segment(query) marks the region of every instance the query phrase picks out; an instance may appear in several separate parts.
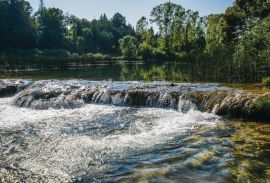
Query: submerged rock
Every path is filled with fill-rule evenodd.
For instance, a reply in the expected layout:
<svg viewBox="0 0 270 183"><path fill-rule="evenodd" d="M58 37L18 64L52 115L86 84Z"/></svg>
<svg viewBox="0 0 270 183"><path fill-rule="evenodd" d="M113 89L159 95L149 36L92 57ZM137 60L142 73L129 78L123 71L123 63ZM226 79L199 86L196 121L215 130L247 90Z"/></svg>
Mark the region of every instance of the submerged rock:
<svg viewBox="0 0 270 183"><path fill-rule="evenodd" d="M21 91L27 87L32 84L32 81L24 80L0 80L0 97L6 97L11 96Z"/></svg>
<svg viewBox="0 0 270 183"><path fill-rule="evenodd" d="M262 94L245 92L243 91L233 90L229 92L224 91L220 92L205 93L202 97L201 94L193 95L195 101L202 111L208 112L212 112L218 115L231 117L234 118L241 118L246 119L257 120L270 121L270 93Z"/></svg>

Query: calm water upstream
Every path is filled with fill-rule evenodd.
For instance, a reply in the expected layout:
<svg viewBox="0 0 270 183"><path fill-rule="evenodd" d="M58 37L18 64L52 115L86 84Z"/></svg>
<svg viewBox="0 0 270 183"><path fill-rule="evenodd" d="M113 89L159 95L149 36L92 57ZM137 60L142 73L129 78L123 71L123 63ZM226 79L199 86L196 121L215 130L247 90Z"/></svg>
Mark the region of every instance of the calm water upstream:
<svg viewBox="0 0 270 183"><path fill-rule="evenodd" d="M125 81L159 81L182 82L211 82L234 83L252 83L260 82L263 76L261 75L256 76L248 73L241 78L237 72L228 70L227 68L222 68L218 67L213 64L197 63L186 63L172 62L154 63L132 62L125 62L121 61L113 63L111 62L98 62L94 64L82 64L70 63L66 64L62 63L45 63L37 64L40 62L26 63L16 63L5 66L0 60L0 78L4 79L9 78L54 79L79 79L96 80L100 81L104 80Z"/></svg>
<svg viewBox="0 0 270 183"><path fill-rule="evenodd" d="M212 113L201 112L191 101L183 100L176 101L167 95L167 85L162 82L146 84L135 82L118 82L105 87L103 82L91 82L83 80L73 80L63 81L39 81L30 89L31 93L25 96L24 91L12 97L0 98L0 182L115 182L206 182L218 182L222 183L231 182L270 182L270 125L262 123L227 120ZM149 81L156 80L179 81L205 81L210 78L202 78L200 73L192 74L191 71L167 70L166 65L143 67L139 64L131 65L123 65L117 65L93 66L92 69L82 68L67 70L41 71L34 70L1 72L1 78L22 78L38 80L43 79L67 79L71 78L97 80L142 80ZM177 89L189 92L194 88L200 91L225 89L217 84L180 84ZM142 99L131 100L134 95L131 91L128 97L118 93L115 91L131 87L139 93L145 90L152 93L143 104ZM91 101L85 102L89 99L83 94L94 88L100 92L91 94ZM131 101L137 105L146 104L142 107L131 106ZM83 102L78 97L79 93L81 97L85 97ZM106 95L109 89L111 96Z"/></svg>

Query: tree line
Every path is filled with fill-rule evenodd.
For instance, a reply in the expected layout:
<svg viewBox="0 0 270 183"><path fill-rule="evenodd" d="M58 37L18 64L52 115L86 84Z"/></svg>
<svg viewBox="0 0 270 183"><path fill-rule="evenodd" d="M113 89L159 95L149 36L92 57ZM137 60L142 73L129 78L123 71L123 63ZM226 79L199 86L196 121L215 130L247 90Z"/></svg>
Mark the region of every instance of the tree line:
<svg viewBox="0 0 270 183"><path fill-rule="evenodd" d="M110 19L104 14L99 18L90 21L86 19L81 19L75 16L66 14L61 10L57 8L43 8L34 13L32 8L28 2L24 0L1 0L0 5L0 50L15 49L32 49L47 50L66 50L71 53L84 54L98 54L116 56L121 56L127 59L142 59L146 61L163 60L205 61L218 66L221 71L225 69L227 73L237 71L239 77L253 73L252 77L258 78L269 73L270 63L270 4L269 0L237 0L223 13L201 17L198 12L183 8L181 5L168 2L154 7L150 14L150 18L142 17L138 20L136 27L129 24L124 16L119 13L114 14ZM153 27L157 27L156 31Z"/></svg>

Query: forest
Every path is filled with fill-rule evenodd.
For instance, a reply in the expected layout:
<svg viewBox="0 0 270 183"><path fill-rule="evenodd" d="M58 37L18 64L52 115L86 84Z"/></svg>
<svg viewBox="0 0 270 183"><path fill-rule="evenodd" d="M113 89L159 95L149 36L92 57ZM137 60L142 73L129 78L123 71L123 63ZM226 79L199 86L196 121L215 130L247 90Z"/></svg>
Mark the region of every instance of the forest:
<svg viewBox="0 0 270 183"><path fill-rule="evenodd" d="M263 80L269 84L270 66L270 0L237 0L222 14L212 14L201 18L198 12L186 9L180 5L169 2L159 5L150 10L150 18L142 17L138 20L136 27L128 23L124 15L116 12L112 18L108 18L106 14L102 14L99 19L87 20L68 14L57 8L48 8L42 7L35 13L29 2L22 0L0 0L0 60L39 58L61 58L91 61L110 60L142 60L146 62L165 61L187 62L199 65L206 64L216 69L225 75L232 75L236 78L255 81Z"/></svg>

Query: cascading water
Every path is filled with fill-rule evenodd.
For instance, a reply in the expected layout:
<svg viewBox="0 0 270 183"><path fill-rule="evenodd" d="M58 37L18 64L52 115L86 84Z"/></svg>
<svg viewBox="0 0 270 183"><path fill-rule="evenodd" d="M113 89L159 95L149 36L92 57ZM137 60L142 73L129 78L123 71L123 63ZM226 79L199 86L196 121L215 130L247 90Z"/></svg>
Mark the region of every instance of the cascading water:
<svg viewBox="0 0 270 183"><path fill-rule="evenodd" d="M14 101L15 106L26 107L34 109L47 109L52 108L56 109L67 108L75 108L80 107L84 104L111 104L117 106L149 107L177 109L180 107L180 109L186 111L190 109L182 109L184 107L195 107L195 105L188 96L190 93L199 92L215 91L218 87L218 85L213 85L207 84L203 85L189 84L179 84L172 87L168 84L152 83L147 84L138 82L107 82L75 81L50 81L42 81L34 83L31 87L18 94Z"/></svg>
<svg viewBox="0 0 270 183"><path fill-rule="evenodd" d="M207 102L209 107L211 101L217 101L216 97L209 97L208 93L219 92L231 92L231 89L212 84L177 84L173 87L165 83L115 82L97 82L74 80L70 81L40 81L33 83L28 83L24 90L12 97L0 99L0 180L4 182L132 182L147 181L158 182L177 181L190 182L198 180L205 182L230 182L238 179L237 171L232 168L234 162L239 161L233 145L239 142L232 139L236 130L228 127L222 118L212 113L200 111ZM249 173L253 170L240 162L239 167ZM194 98L195 94L199 96L208 95L200 101L200 97ZM246 180L243 172L239 180ZM262 177L268 178L264 173ZM265 169L269 168L267 163Z"/></svg>

